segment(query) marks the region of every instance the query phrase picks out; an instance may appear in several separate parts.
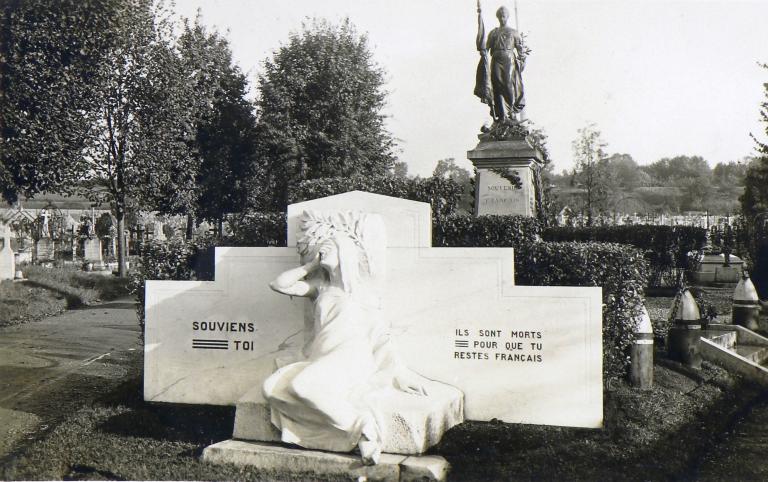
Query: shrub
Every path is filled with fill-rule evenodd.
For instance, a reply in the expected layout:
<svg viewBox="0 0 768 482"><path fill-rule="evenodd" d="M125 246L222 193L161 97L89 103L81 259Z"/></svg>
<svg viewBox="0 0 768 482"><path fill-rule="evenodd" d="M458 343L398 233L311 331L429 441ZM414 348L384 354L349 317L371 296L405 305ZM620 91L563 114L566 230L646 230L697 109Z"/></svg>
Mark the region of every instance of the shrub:
<svg viewBox="0 0 768 482"><path fill-rule="evenodd" d="M684 226L628 225L626 226L564 227L547 228L541 233L545 241L590 241L627 244L634 246L642 250L649 264L649 286L676 286L679 272L695 268L695 261L706 242L706 229L696 227Z"/></svg>
<svg viewBox="0 0 768 482"><path fill-rule="evenodd" d="M438 247L511 247L516 248L532 244L538 241L540 230L539 222L534 218L522 216L510 216L492 215L476 217L469 215L458 214L444 217L433 217L433 246Z"/></svg>
<svg viewBox="0 0 768 482"><path fill-rule="evenodd" d="M214 262L213 249L215 242L212 238L205 237L190 241L179 239L173 239L163 243L159 242L152 242L145 244L137 266L132 270L129 285L130 292L138 297L137 314L143 332L145 317L144 309L146 280L212 280L214 275L213 266Z"/></svg>
<svg viewBox="0 0 768 482"><path fill-rule="evenodd" d="M66 298L68 308L75 308L101 300L111 300L128 294L127 280L111 276L105 276L84 272L79 269L71 267L45 268L41 266L29 265L24 269L25 275L28 280L28 284L50 290Z"/></svg>
<svg viewBox="0 0 768 482"><path fill-rule="evenodd" d="M60 313L68 308L69 302L63 294L25 282L21 283L3 279L0 283L0 327L40 319Z"/></svg>
<svg viewBox="0 0 768 482"><path fill-rule="evenodd" d="M629 363L628 349L634 340L634 333L642 302L643 289L647 281L648 266L641 251L629 246L612 243L540 242L519 248L515 255L516 282L521 285L568 286L602 286L603 306L603 350L604 378L608 380L622 377L626 374Z"/></svg>
<svg viewBox="0 0 768 482"><path fill-rule="evenodd" d="M431 204L433 216L441 217L453 214L457 208L464 189L455 181L440 177L418 178L403 178L390 175L383 176L361 176L322 178L303 181L289 191L289 203L300 202L357 190L417 201L426 202Z"/></svg>
<svg viewBox="0 0 768 482"><path fill-rule="evenodd" d="M224 240L220 245L237 246L286 246L286 237L287 225L286 214L282 212L272 212L268 213L256 212L250 212L239 218L230 221L229 225L232 230L232 235Z"/></svg>

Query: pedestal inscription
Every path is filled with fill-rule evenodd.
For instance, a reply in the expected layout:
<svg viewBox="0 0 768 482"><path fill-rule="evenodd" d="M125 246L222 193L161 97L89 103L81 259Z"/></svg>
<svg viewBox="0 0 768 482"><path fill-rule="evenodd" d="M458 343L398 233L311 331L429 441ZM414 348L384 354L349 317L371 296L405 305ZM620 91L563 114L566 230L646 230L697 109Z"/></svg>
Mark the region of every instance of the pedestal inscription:
<svg viewBox="0 0 768 482"><path fill-rule="evenodd" d="M513 215L536 216L536 175L541 167L541 155L524 137L511 140L497 141L481 141L475 149L466 153L477 170L475 197L475 215ZM519 186L512 182L515 177L519 180Z"/></svg>

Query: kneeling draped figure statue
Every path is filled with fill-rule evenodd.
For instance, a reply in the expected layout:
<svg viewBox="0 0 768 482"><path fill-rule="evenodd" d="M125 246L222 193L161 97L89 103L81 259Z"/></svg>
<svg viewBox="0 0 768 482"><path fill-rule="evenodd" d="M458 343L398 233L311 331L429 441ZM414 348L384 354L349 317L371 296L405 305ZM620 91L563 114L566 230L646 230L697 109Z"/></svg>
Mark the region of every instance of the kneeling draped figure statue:
<svg viewBox="0 0 768 482"><path fill-rule="evenodd" d="M372 213L334 211L329 213L304 212L298 248L304 264L279 275L270 285L273 290L291 296L307 297L313 301L313 337L303 348L304 360L281 367L264 382L263 391L272 413L272 422L281 432L282 441L307 448L343 452L359 449L364 464L376 464L381 453L385 420L376 403L370 403L372 394L393 391L415 397L426 397L430 382L401 364L390 340L389 324L382 315L381 288L385 267L386 235L382 218Z"/></svg>

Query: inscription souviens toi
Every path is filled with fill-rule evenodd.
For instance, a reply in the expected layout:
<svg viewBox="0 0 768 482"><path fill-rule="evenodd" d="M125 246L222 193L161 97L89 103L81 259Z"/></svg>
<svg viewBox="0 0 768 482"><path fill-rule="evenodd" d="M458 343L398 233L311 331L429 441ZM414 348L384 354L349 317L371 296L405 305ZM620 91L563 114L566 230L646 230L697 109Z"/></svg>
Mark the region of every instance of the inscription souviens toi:
<svg viewBox="0 0 768 482"><path fill-rule="evenodd" d="M542 353L544 349L543 336L541 331L511 331L484 329L478 329L472 330L458 327L454 332L454 348L462 350L453 352L453 359L470 360L487 360L542 363L544 359Z"/></svg>
<svg viewBox="0 0 768 482"><path fill-rule="evenodd" d="M217 332L221 337L225 333L253 333L256 331L255 326L255 322L215 321L193 321L191 325L193 334L193 337L198 334L194 332L210 332L215 337ZM198 350L221 350L248 351L253 351L255 345L255 341L251 339L246 340L240 339L230 340L229 338L192 338L192 348Z"/></svg>

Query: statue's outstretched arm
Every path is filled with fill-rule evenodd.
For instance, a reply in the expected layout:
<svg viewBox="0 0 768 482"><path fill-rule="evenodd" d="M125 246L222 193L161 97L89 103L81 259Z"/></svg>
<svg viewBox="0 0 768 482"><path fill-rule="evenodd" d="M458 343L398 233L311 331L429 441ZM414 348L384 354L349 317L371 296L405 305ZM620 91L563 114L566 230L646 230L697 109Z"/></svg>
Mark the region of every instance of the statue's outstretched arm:
<svg viewBox="0 0 768 482"><path fill-rule="evenodd" d="M406 393L417 395L428 395L423 383L421 377L407 367L401 360L391 341L391 337L389 333L381 335L374 350L375 357L380 368L389 368L392 372L393 376L392 383L394 387Z"/></svg>
<svg viewBox="0 0 768 482"><path fill-rule="evenodd" d="M320 264L319 256L316 256L313 260L303 265L281 273L278 277L269 284L270 288L275 291L291 296L314 297L318 294L315 285L303 280L310 274L318 268Z"/></svg>

